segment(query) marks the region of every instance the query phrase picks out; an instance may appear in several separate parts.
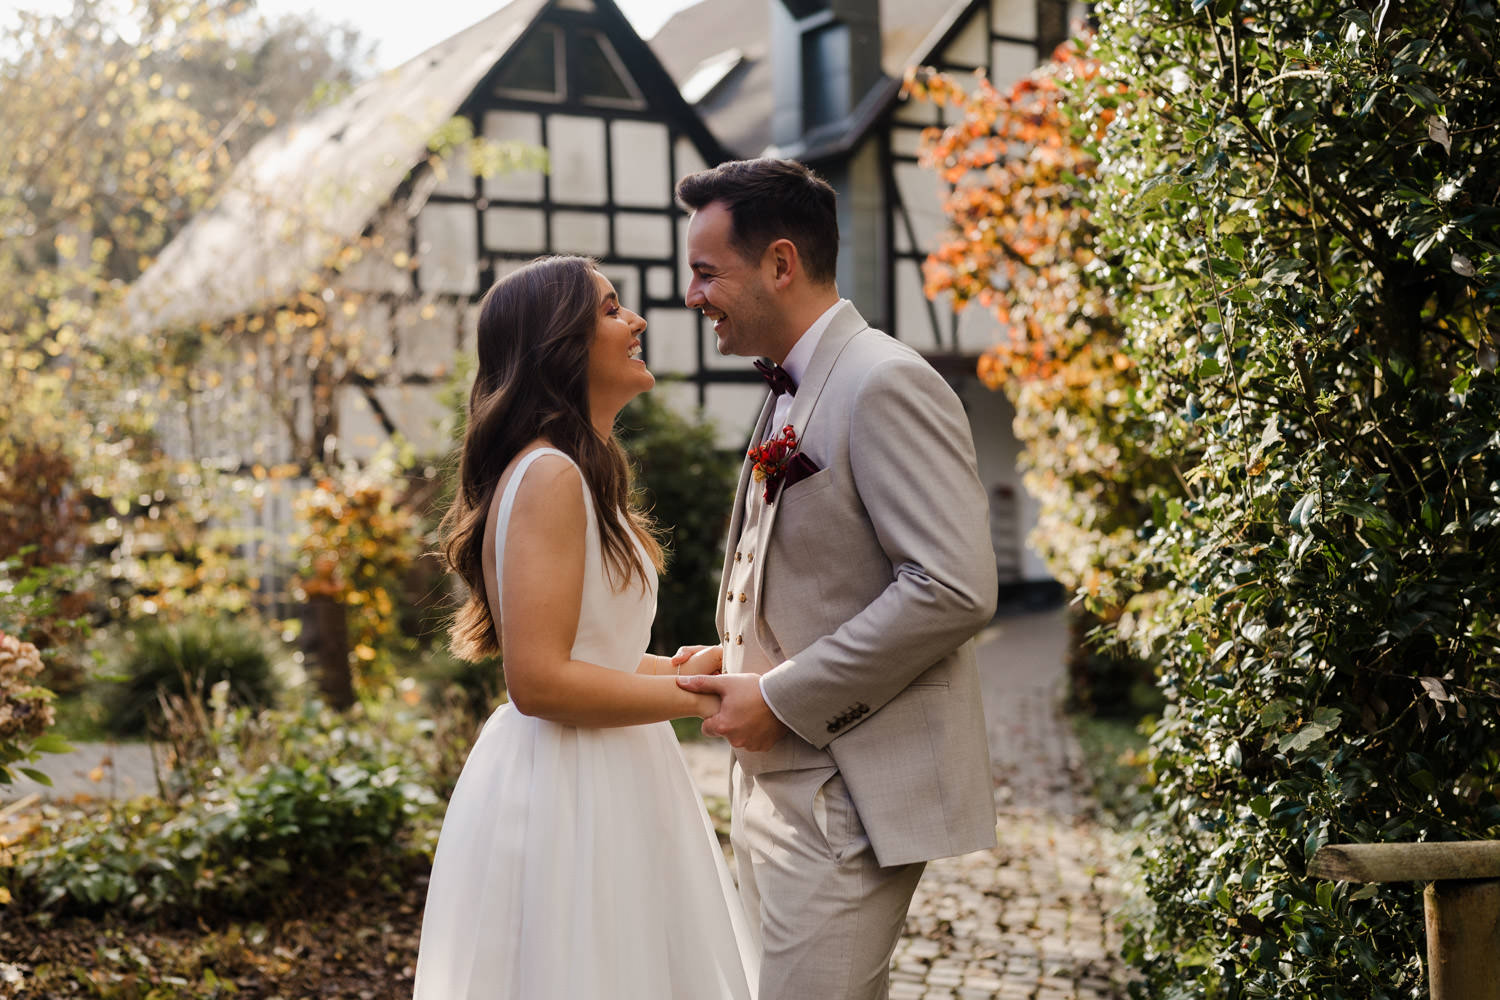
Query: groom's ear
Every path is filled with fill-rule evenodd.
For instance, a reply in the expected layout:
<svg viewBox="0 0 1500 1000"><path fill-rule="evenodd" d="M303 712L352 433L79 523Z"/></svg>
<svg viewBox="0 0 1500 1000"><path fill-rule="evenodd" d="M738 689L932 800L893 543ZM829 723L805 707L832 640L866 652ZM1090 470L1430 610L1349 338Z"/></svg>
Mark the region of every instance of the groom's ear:
<svg viewBox="0 0 1500 1000"><path fill-rule="evenodd" d="M784 290L790 283L801 267L800 258L795 244L789 239L784 238L773 241L766 249L772 271L773 286L779 290Z"/></svg>

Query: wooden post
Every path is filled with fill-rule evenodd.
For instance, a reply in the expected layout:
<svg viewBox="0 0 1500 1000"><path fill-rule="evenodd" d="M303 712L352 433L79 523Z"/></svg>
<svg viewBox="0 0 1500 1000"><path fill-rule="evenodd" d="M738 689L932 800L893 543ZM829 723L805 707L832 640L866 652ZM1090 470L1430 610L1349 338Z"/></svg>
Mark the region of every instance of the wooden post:
<svg viewBox="0 0 1500 1000"><path fill-rule="evenodd" d="M1500 880L1432 882L1428 885L1424 895L1431 1000L1497 1000L1500 996Z"/></svg>
<svg viewBox="0 0 1500 1000"><path fill-rule="evenodd" d="M1428 954L1429 993L1432 1000L1500 1000L1500 840L1403 844L1330 845L1318 850L1307 868L1309 876L1338 881L1365 882L1428 881L1424 899Z"/></svg>

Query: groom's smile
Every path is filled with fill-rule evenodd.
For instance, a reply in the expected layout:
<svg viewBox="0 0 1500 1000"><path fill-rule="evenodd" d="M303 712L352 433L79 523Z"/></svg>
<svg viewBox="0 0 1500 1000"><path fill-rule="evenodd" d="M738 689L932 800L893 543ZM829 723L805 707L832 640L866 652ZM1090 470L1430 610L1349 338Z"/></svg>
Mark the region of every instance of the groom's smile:
<svg viewBox="0 0 1500 1000"><path fill-rule="evenodd" d="M688 258L693 273L685 295L686 307L697 310L713 324L719 351L723 355L758 356L766 353L763 343L768 332L778 328L774 307L763 285L758 261L747 259L733 240L731 214L722 204L715 202L693 213L688 230Z"/></svg>

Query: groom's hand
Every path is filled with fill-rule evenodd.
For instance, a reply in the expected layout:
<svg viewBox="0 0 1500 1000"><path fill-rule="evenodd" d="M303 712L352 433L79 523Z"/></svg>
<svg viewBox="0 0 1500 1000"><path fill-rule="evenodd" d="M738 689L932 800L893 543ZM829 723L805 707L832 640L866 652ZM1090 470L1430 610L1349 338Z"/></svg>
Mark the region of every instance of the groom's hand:
<svg viewBox="0 0 1500 1000"><path fill-rule="evenodd" d="M735 747L754 752L766 752L789 730L772 712L761 694L758 674L734 674L730 675L696 675L678 677L678 686L693 692L718 694L722 700L718 713L703 720L702 731L707 735L724 737Z"/></svg>

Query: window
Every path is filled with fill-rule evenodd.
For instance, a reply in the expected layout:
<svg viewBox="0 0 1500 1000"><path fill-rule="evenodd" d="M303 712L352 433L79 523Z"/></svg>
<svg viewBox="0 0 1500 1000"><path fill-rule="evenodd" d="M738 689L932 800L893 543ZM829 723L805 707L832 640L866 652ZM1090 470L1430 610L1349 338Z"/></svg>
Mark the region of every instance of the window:
<svg viewBox="0 0 1500 1000"><path fill-rule="evenodd" d="M580 98L591 103L637 107L643 104L641 96L612 45L602 34L592 31L581 31L577 38L578 49L575 80Z"/></svg>
<svg viewBox="0 0 1500 1000"><path fill-rule="evenodd" d="M496 82L495 90L500 95L559 100L563 97L562 50L562 34L556 26L542 24L535 27L510 56Z"/></svg>

